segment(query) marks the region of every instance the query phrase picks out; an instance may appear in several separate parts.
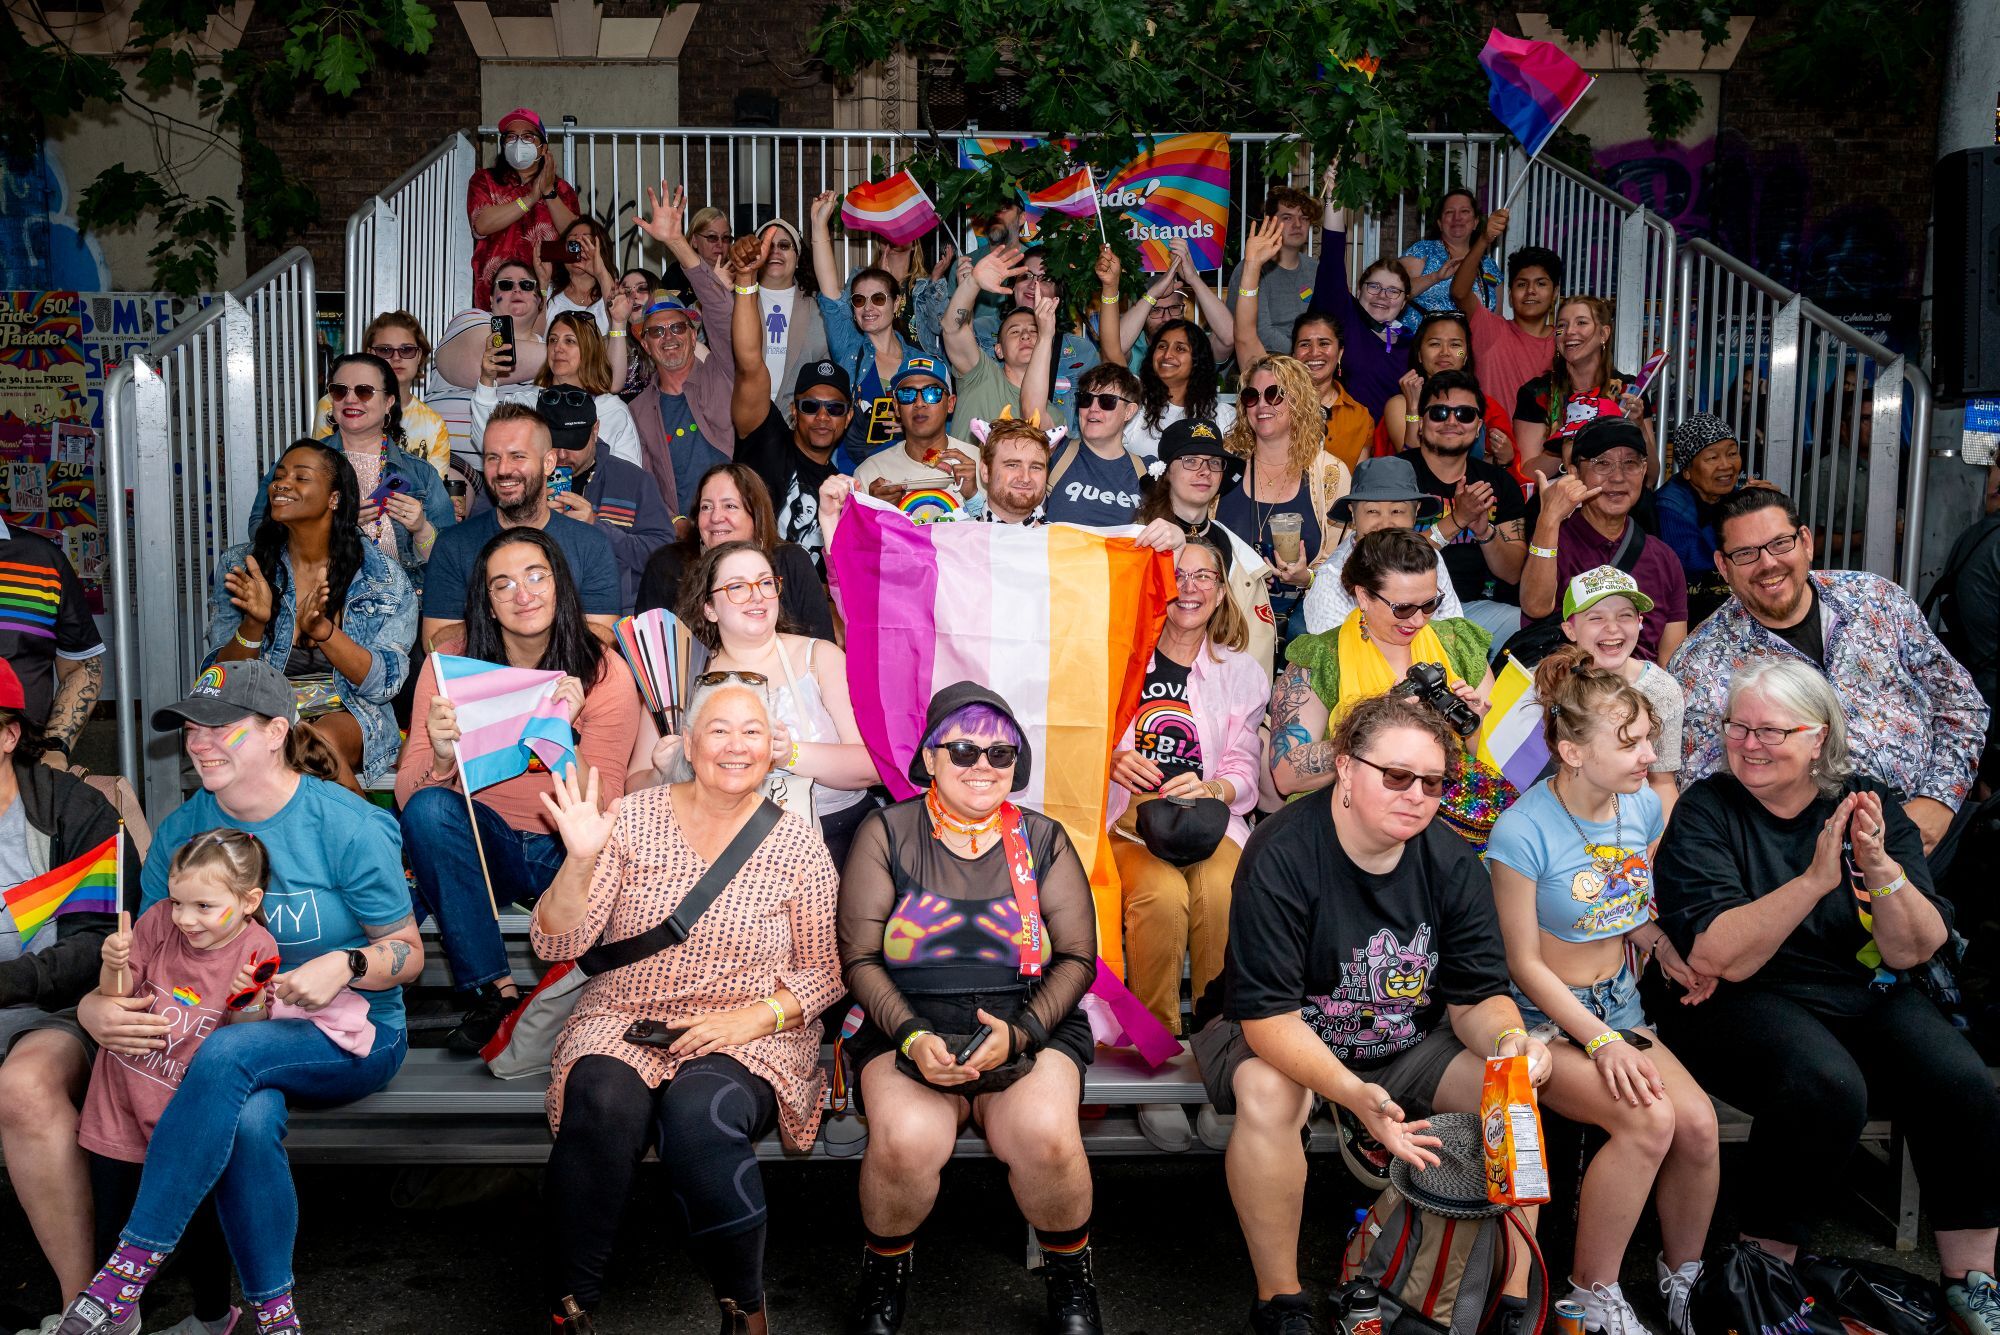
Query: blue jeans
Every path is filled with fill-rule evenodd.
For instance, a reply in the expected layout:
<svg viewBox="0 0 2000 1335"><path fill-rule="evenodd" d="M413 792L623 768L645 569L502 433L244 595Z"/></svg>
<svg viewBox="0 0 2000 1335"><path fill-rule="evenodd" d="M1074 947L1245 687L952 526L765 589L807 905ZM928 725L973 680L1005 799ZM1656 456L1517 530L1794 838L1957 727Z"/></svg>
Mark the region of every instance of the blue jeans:
<svg viewBox="0 0 2000 1335"><path fill-rule="evenodd" d="M292 1289L292 1254L298 1226L297 1199L284 1148L289 1099L305 1106L335 1106L360 1099L384 1087L399 1070L407 1050L405 1030L378 1027L372 1053L358 1059L337 1046L307 1020L269 1020L223 1027L205 1040L154 1130L135 1206L120 1236L124 1242L164 1253L177 1247L198 1206L211 1191L247 1299L257 1303Z"/></svg>
<svg viewBox="0 0 2000 1335"><path fill-rule="evenodd" d="M494 809L478 802L479 836L493 884L490 901L463 794L454 788L430 787L415 793L400 815L404 848L414 878L419 920L427 914L437 922L456 986L463 991L510 976L506 948L492 906L513 901L532 904L550 884L567 854L560 840L554 835L516 830Z"/></svg>

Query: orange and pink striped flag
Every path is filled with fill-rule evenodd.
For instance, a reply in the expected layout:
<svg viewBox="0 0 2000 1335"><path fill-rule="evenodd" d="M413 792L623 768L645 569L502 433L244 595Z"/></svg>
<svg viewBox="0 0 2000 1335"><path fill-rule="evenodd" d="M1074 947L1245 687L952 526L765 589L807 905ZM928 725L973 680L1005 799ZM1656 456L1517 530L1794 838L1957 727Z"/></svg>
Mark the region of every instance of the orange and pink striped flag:
<svg viewBox="0 0 2000 1335"><path fill-rule="evenodd" d="M848 193L844 200L841 213L843 225L850 231L874 231L895 246L910 246L939 225L940 218L927 194L911 173L905 169L877 182L863 182Z"/></svg>

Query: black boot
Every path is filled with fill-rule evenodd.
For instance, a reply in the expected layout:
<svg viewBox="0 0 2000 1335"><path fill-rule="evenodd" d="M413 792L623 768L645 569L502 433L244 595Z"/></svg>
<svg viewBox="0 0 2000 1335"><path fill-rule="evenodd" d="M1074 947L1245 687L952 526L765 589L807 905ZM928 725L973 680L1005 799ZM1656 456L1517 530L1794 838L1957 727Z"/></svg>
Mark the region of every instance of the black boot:
<svg viewBox="0 0 2000 1335"><path fill-rule="evenodd" d="M493 1037L504 1021L521 1002L521 996L503 996L495 984L489 983L474 990L471 995L472 1004L462 1017L460 1025L447 1036L447 1049L462 1055L476 1056Z"/></svg>
<svg viewBox="0 0 2000 1335"><path fill-rule="evenodd" d="M908 1282L913 1270L913 1250L894 1256L884 1256L864 1248L861 1283L857 1292L848 1328L849 1335L897 1335L905 1316Z"/></svg>
<svg viewBox="0 0 2000 1335"><path fill-rule="evenodd" d="M1045 1328L1049 1335L1104 1335L1092 1268L1090 1248L1087 1244L1081 1251L1065 1256L1044 1253L1043 1273L1047 1286L1047 1319Z"/></svg>
<svg viewBox="0 0 2000 1335"><path fill-rule="evenodd" d="M596 1329L592 1317L579 1306L573 1296L566 1295L559 1303L559 1310L551 1315L551 1335L596 1335Z"/></svg>
<svg viewBox="0 0 2000 1335"><path fill-rule="evenodd" d="M719 1299L721 1322L719 1335L767 1335L768 1326L765 1313L761 1310L754 1313L745 1312L732 1299Z"/></svg>

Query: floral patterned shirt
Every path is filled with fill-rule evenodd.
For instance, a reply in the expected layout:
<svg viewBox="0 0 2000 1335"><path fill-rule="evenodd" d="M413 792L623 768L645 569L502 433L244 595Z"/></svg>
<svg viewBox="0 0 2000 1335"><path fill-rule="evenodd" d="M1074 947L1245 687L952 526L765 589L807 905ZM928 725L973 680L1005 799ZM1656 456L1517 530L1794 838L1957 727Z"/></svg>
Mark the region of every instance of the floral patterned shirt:
<svg viewBox="0 0 2000 1335"><path fill-rule="evenodd" d="M1857 768L1910 799L1926 796L1957 810L1972 782L1984 742L1989 714L1970 677L1934 636L1916 602L1900 587L1873 573L1834 571L1809 575L1820 601L1825 640L1824 671L1845 709L1851 758ZM1730 677L1752 660L1779 655L1806 657L1755 618L1733 597L1688 637L1670 665L1685 694L1682 788L1726 768L1722 734Z"/></svg>

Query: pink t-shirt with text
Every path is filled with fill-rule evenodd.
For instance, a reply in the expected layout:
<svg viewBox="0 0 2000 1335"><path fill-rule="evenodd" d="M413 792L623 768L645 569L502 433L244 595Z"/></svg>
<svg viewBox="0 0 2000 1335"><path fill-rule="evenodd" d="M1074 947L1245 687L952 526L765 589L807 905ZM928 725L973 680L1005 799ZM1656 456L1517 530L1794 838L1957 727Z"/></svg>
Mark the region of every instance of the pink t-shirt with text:
<svg viewBox="0 0 2000 1335"><path fill-rule="evenodd" d="M1479 382L1484 392L1504 406L1514 405L1521 386L1550 371L1554 352L1553 334L1536 335L1525 332L1518 325L1475 304L1466 314Z"/></svg>
<svg viewBox="0 0 2000 1335"><path fill-rule="evenodd" d="M238 971L253 952L261 958L277 954L276 941L264 927L252 921L228 945L210 950L195 949L172 923L170 901L162 901L140 916L134 925L131 964L128 971L134 997L148 999L150 1013L165 1015L172 1021L165 1048L136 1057L99 1050L80 1122L79 1143L85 1150L127 1162L143 1162L153 1129L181 1082L198 1047L208 1035L227 1023L226 995Z"/></svg>

